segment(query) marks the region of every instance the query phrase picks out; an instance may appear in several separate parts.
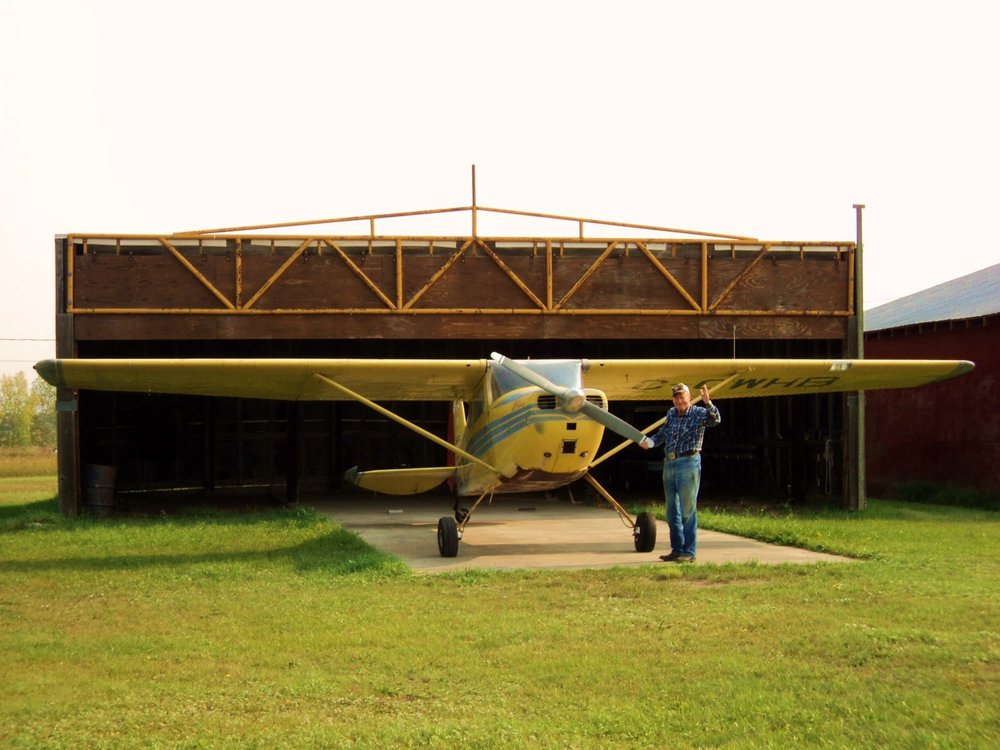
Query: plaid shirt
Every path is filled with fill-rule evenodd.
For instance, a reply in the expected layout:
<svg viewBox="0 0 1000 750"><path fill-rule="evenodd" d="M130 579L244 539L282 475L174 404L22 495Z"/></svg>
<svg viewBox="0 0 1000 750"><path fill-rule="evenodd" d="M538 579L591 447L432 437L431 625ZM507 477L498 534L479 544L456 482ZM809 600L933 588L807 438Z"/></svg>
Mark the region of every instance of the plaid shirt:
<svg viewBox="0 0 1000 750"><path fill-rule="evenodd" d="M714 404L708 408L700 406L690 406L685 414L681 415L674 406L667 413L666 422L656 433L651 436L654 446L663 444L665 453L681 453L690 451L701 450L705 428L711 426L715 426L721 423L721 414Z"/></svg>

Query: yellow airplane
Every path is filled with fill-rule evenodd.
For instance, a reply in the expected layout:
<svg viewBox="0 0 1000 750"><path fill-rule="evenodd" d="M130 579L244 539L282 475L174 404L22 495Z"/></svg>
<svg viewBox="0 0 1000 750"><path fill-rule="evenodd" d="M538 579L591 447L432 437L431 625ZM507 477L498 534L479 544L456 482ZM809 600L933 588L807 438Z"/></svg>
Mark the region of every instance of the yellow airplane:
<svg viewBox="0 0 1000 750"><path fill-rule="evenodd" d="M49 359L34 365L37 372L53 386L83 389L295 400L356 400L446 448L454 457L454 465L367 471L350 468L344 479L357 486L382 493L405 495L428 491L449 480L459 497L476 497L469 510L455 505L455 515L439 518L437 539L440 555L453 558L473 512L494 494L550 490L584 477L612 506L632 533L636 551L649 552L656 546L656 523L651 513L639 513L635 519L589 474L590 469L662 425L663 418L641 431L607 411L608 399L632 401L671 401L671 385L685 381L696 394L703 384L711 389L713 400L910 387L939 381L970 371L975 365L961 360L899 360L723 359L513 360L494 352L489 360L314 359ZM454 442L438 437L375 402L388 400L451 401ZM613 449L598 455L605 428L627 439Z"/></svg>

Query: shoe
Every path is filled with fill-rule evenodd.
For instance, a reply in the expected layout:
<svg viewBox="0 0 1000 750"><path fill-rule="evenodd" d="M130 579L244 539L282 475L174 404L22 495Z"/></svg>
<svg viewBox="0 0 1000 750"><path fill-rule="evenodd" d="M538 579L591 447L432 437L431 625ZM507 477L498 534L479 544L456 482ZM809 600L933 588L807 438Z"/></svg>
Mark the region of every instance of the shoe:
<svg viewBox="0 0 1000 750"><path fill-rule="evenodd" d="M661 555L659 559L666 562L672 562L676 560L677 556L674 552L668 553L670 554Z"/></svg>
<svg viewBox="0 0 1000 750"><path fill-rule="evenodd" d="M680 554L672 557L672 561L678 563L691 563L695 562L695 557L691 555Z"/></svg>

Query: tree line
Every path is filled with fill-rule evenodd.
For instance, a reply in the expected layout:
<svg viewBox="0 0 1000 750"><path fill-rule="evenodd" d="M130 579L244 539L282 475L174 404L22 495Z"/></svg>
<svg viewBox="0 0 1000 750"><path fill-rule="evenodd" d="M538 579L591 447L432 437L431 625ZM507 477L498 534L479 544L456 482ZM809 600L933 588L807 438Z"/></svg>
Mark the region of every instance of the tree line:
<svg viewBox="0 0 1000 750"><path fill-rule="evenodd" d="M0 376L0 447L24 447L33 446L55 448L57 432L56 425L56 389L40 378L36 378L29 384L24 372Z"/></svg>

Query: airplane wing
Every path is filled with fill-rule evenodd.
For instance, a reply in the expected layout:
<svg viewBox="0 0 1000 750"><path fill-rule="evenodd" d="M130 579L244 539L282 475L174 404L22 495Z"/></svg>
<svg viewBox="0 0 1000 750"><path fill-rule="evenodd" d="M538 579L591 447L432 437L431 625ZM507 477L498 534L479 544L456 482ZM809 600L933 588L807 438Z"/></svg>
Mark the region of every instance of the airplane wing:
<svg viewBox="0 0 1000 750"><path fill-rule="evenodd" d="M343 359L61 359L40 361L34 369L51 385L84 389L260 398L283 400L350 400L354 397L330 385L329 380L373 400L469 400L488 368L487 360ZM610 400L638 401L643 400L670 401L672 384L686 382L695 394L702 383L713 389L712 398L756 397L920 386L971 371L974 363L957 360L658 359L589 360L583 377L584 385L604 391Z"/></svg>
<svg viewBox="0 0 1000 750"><path fill-rule="evenodd" d="M590 360L583 378L585 386L603 390L610 400L640 401L644 400L671 401L671 386L679 382L687 383L694 397L702 384L708 385L713 399L775 396L912 387L944 380L970 371L974 366L972 362L957 360L879 360L723 359L662 360L645 359L641 360Z"/></svg>
<svg viewBox="0 0 1000 750"><path fill-rule="evenodd" d="M242 397L284 400L351 400L351 396L331 387L322 377L334 381L373 400L403 401L470 400L487 367L486 360L350 359L61 359L40 361L34 368L49 384L74 388L112 391Z"/></svg>

